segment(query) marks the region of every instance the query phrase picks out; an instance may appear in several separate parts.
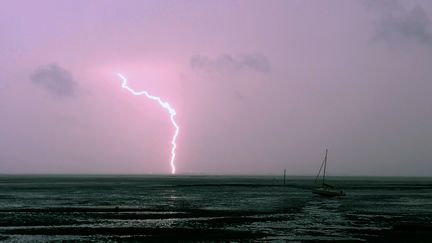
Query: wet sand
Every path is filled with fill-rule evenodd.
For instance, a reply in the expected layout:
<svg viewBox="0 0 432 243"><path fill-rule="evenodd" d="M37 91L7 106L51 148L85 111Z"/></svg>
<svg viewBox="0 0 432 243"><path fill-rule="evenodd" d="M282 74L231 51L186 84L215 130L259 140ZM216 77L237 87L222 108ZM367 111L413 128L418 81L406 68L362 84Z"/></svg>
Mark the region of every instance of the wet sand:
<svg viewBox="0 0 432 243"><path fill-rule="evenodd" d="M432 238L432 180L426 178L333 178L333 182L347 191L347 197L333 198L320 197L311 193L311 178L296 177L290 178L284 187L276 177L179 177L77 176L44 177L18 176L5 176L0 179L0 240L26 242L67 241L74 242L78 241L87 242L116 241L130 242L145 241L193 241L322 242L426 242Z"/></svg>

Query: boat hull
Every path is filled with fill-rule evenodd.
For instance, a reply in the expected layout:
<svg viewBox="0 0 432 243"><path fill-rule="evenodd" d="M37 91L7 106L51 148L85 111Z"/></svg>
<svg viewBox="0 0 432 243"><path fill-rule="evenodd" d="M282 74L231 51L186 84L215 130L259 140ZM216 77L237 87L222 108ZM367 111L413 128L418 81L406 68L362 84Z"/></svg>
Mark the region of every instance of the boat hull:
<svg viewBox="0 0 432 243"><path fill-rule="evenodd" d="M323 196L331 197L338 196L345 196L345 194L342 190L338 190L333 188L319 187L320 188L316 188L312 189L312 193L317 194Z"/></svg>

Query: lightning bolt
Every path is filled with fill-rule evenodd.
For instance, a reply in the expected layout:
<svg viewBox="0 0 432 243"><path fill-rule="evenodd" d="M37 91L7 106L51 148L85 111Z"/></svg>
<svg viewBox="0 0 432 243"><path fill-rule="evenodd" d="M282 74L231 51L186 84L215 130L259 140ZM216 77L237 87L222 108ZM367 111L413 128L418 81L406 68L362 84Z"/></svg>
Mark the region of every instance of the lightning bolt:
<svg viewBox="0 0 432 243"><path fill-rule="evenodd" d="M176 141L179 131L179 127L175 120L176 112L175 110L168 102L164 101L159 97L151 95L146 91L136 91L132 89L132 88L128 86L128 81L125 76L119 73L117 73L118 76L122 82L122 88L126 89L127 90L131 93L136 96L140 96L143 95L152 100L157 101L160 106L166 110L169 114L171 122L175 129L171 142L172 147L171 148L171 160L170 158L171 172L174 175L176 171L175 162L176 153L175 153L177 145L176 146Z"/></svg>

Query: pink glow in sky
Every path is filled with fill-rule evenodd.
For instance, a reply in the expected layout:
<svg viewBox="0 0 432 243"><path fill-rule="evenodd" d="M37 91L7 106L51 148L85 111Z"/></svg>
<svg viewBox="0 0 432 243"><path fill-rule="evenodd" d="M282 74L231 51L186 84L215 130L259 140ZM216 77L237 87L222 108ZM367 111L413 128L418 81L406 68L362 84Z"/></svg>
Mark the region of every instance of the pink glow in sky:
<svg viewBox="0 0 432 243"><path fill-rule="evenodd" d="M285 169L292 175L313 175L317 172L325 147L330 149L328 173L336 175L432 175L432 113L430 107L432 103L432 2L425 0L401 1L337 0L331 1L259 0L221 1L61 0L17 1L7 0L0 3L0 173L98 173L169 174L172 170L169 162L173 126L165 110L147 99L135 97L119 87L119 81L114 74L120 70L137 90L149 90L176 108L176 120L182 129L177 141L176 174L193 173L216 174L280 174Z"/></svg>

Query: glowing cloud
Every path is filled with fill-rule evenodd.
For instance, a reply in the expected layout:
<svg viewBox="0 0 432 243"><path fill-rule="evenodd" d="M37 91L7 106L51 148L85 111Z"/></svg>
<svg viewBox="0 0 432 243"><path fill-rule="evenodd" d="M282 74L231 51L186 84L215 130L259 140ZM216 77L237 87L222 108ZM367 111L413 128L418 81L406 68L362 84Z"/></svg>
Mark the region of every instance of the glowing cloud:
<svg viewBox="0 0 432 243"><path fill-rule="evenodd" d="M176 111L175 110L168 102L161 100L161 98L156 96L151 95L146 91L136 91L132 89L132 88L128 86L128 81L125 76L119 73L117 73L118 77L121 79L122 83L122 88L126 89L127 90L131 93L136 96L140 96L143 95L152 100L157 101L159 105L163 108L169 113L171 122L173 125L175 129L171 142L172 146L171 151L171 160L170 158L171 172L173 174L175 174L176 170L175 163L174 164L176 155L175 151L177 146L176 144L176 140L179 132L179 127L175 120Z"/></svg>

